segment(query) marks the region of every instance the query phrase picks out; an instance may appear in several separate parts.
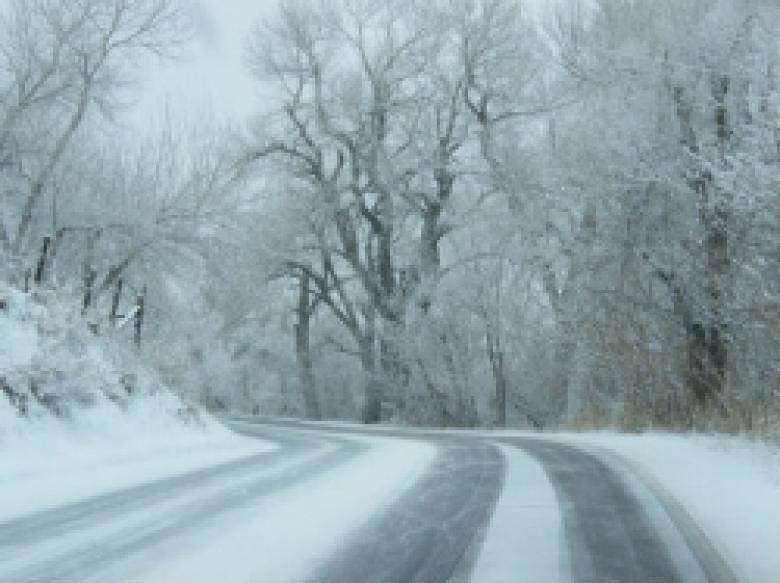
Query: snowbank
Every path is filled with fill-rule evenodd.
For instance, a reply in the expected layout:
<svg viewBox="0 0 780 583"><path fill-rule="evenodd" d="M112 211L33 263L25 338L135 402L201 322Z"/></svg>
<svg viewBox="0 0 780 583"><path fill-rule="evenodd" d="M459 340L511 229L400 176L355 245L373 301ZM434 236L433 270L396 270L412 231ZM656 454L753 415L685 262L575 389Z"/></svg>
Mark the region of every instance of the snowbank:
<svg viewBox="0 0 780 583"><path fill-rule="evenodd" d="M202 411L183 402L163 386L152 371L142 366L132 351L106 337L93 335L82 317L77 301L51 292L37 292L33 297L0 282L0 500L0 520L125 486L181 472L270 448L269 444L235 435Z"/></svg>

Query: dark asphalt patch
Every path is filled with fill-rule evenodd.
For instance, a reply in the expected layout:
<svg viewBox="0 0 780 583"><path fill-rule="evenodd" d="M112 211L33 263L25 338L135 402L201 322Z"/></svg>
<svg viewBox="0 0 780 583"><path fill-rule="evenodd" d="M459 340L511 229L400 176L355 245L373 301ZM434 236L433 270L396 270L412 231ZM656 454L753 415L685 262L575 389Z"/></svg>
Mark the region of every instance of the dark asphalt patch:
<svg viewBox="0 0 780 583"><path fill-rule="evenodd" d="M348 539L337 554L316 570L309 581L316 583L370 582L375 583L447 583L463 569L470 570L469 549L481 536L492 514L502 487L505 461L495 446L479 440L442 437L431 441L441 449L432 466L416 484L380 515Z"/></svg>
<svg viewBox="0 0 780 583"><path fill-rule="evenodd" d="M529 438L507 438L502 441L519 448L539 461L552 483L562 512L571 576L574 583L685 583L687 577L680 573L666 545L657 531L643 504L627 485L620 475L601 459L576 447L554 442ZM708 572L705 558L699 557L693 547L690 554L700 563L703 574Z"/></svg>

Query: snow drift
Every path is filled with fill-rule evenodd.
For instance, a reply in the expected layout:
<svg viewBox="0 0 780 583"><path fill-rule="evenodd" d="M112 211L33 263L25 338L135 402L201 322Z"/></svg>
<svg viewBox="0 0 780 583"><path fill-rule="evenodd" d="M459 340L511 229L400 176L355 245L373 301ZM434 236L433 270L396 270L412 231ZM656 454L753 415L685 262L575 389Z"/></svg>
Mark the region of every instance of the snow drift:
<svg viewBox="0 0 780 583"><path fill-rule="evenodd" d="M98 336L91 332L76 300L67 293L41 290L26 294L0 281L0 487L21 477L42 476L89 467L147 463L152 459L191 458L197 448L199 460L190 460L190 465L208 463L224 457L226 447L236 455L261 445L235 435L198 408L185 402L164 386L154 371L142 365L132 349L109 335Z"/></svg>

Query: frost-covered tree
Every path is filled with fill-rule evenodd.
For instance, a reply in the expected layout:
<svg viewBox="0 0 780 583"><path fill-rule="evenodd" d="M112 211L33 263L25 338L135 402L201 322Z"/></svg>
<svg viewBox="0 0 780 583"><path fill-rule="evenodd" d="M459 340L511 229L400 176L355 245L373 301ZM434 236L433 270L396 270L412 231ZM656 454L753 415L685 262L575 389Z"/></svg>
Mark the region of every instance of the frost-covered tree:
<svg viewBox="0 0 780 583"><path fill-rule="evenodd" d="M368 1L331 3L283 2L278 18L256 32L251 52L253 68L261 79L274 82L278 92L278 114L262 121L258 142L248 157L257 160L273 159L275 167L297 183L291 193L310 197L310 233L302 253L288 264L298 280L312 286L309 293L349 330L366 378L365 421L380 420L382 403L404 416L411 411L410 401L429 398L431 383L413 383L418 360L407 353L410 323L424 317L437 300L439 280L446 261L444 244L464 215L498 190L495 183L496 134L502 123L533 114L541 105L528 100L536 65L528 30L515 3L498 0L482 2L434 3L398 0L387 4Z"/></svg>
<svg viewBox="0 0 780 583"><path fill-rule="evenodd" d="M560 157L582 204L577 205L580 225L591 224L598 236L589 238L585 249L577 248L577 238L564 271L585 274L570 300L578 306L575 335L589 340L575 349L586 377L571 373L581 407L609 412L615 402L625 404L624 415L647 422L689 424L705 414L731 418L746 396L744 378L745 334L752 336L772 312L756 308L747 281L756 282L756 265L765 263L767 257L752 243L756 217L773 215L764 201L777 183L777 129L775 68L779 49L773 31L780 15L772 3L704 0L685 3L600 2L585 20L567 22L559 49L560 60L586 91L581 102L558 121ZM758 279L772 281L769 270ZM567 288L556 286L559 295Z"/></svg>
<svg viewBox="0 0 780 583"><path fill-rule="evenodd" d="M71 3L48 0L15 0L3 6L0 18L0 139L7 204L0 228L0 238L17 254L25 248L30 230L62 159L93 112L111 116L127 101L129 87L137 80L140 68L149 54L164 54L181 40L180 21L174 2L170 0L75 0Z"/></svg>

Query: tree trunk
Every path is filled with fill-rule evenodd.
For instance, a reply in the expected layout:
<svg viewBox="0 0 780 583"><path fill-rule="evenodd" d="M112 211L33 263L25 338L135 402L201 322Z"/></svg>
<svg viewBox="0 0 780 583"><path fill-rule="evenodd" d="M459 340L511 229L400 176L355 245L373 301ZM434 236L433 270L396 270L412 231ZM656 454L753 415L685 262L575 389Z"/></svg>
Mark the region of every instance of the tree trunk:
<svg viewBox="0 0 780 583"><path fill-rule="evenodd" d="M491 366L494 381L495 393L495 425L498 427L506 427L506 419L507 385L504 363L504 356L499 337L489 332L486 337L487 351Z"/></svg>
<svg viewBox="0 0 780 583"><path fill-rule="evenodd" d="M381 375L381 382L384 389L384 395L386 399L391 401L399 412L403 412L408 403L411 372L409 364L406 360L406 356L403 345L405 334L404 322L402 318L396 319L383 319L381 334L379 338L379 344Z"/></svg>
<svg viewBox="0 0 780 583"><path fill-rule="evenodd" d="M704 243L706 258L706 277L705 288L706 312L703 323L697 325L689 336L691 341L690 359L692 367L692 389L699 404L707 408L714 405L717 410L722 410L721 396L725 390L728 356L726 291L730 273L728 241L729 215L730 202L726 193L713 184L711 176L705 174L700 181L701 214L705 229ZM725 165L730 132L726 99L729 88L729 77L716 75L712 78L712 91L715 102L714 120L720 148L721 164Z"/></svg>
<svg viewBox="0 0 780 583"><path fill-rule="evenodd" d="M295 351L298 369L299 384L304 400L306 418L317 420L321 419L321 412L320 405L316 391L310 343L310 329L312 312L311 297L311 284L309 274L304 272L299 276L299 289L298 306L296 310L297 321L295 325Z"/></svg>
<svg viewBox="0 0 780 583"><path fill-rule="evenodd" d="M13 253L19 253L25 238L32 222L34 210L42 196L46 185L67 148L71 140L83 121L89 102L91 87L91 78L85 82L75 110L66 128L57 141L54 150L33 183L25 202L13 244Z"/></svg>
<svg viewBox="0 0 780 583"><path fill-rule="evenodd" d="M43 239L43 243L36 268L34 278L35 284L40 285L43 281L47 264L52 237L46 235Z"/></svg>
<svg viewBox="0 0 780 583"><path fill-rule="evenodd" d="M381 422L381 408L382 394L381 385L377 377L375 349L376 334L375 327L375 314L373 309L367 306L364 310L365 324L365 332L359 342L361 362L364 378L364 391L363 422L367 424L374 424Z"/></svg>
<svg viewBox="0 0 780 583"><path fill-rule="evenodd" d="M688 351L688 388L699 405L706 408L714 403L720 408L720 397L725 387L728 356L725 293L730 271L729 263L728 236L730 202L726 193L716 188L711 174L708 170L694 169L690 188L699 196L700 216L705 230L704 239L705 263L706 271L704 313L699 317L686 323ZM730 81L726 75L713 75L711 82L712 95L715 101L714 122L719 145L722 165L726 164L727 149L731 134L726 99L729 91ZM695 158L700 154L700 150L692 122L693 107L686 99L683 91L678 86L673 93L683 136L683 143Z"/></svg>
<svg viewBox="0 0 780 583"><path fill-rule="evenodd" d="M145 297L148 289L144 286L140 293L136 296L136 308L134 320L134 343L137 349L141 348L143 321L144 323L145 307Z"/></svg>
<svg viewBox="0 0 780 583"><path fill-rule="evenodd" d="M575 330L572 313L571 300L567 291L571 289L572 284L569 280L566 284L565 289L559 289L558 278L552 266L547 264L543 276L543 282L556 318L559 334L550 386L551 416L558 419L564 417L569 409L569 382L577 346Z"/></svg>
<svg viewBox="0 0 780 583"><path fill-rule="evenodd" d="M728 357L727 318L727 309L726 300L730 277L730 262L728 242L729 219L731 202L727 193L720 188L711 193L716 197L708 220L705 244L707 252L707 269L708 273L707 292L710 303L711 323L707 341L707 350L710 369L711 384L719 410L722 406L721 397L725 389ZM717 76L713 81L713 91L716 102L715 115L716 131L718 138L722 165L726 166L727 150L731 132L726 101L730 80L725 76Z"/></svg>

